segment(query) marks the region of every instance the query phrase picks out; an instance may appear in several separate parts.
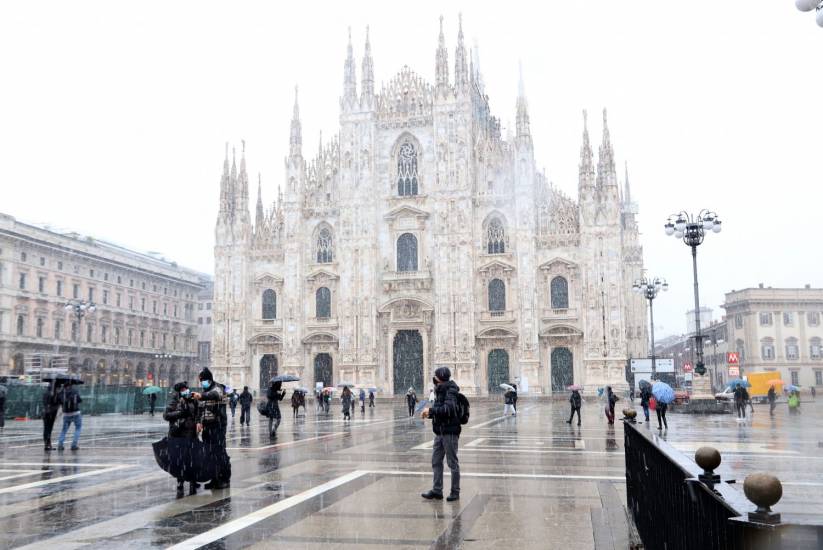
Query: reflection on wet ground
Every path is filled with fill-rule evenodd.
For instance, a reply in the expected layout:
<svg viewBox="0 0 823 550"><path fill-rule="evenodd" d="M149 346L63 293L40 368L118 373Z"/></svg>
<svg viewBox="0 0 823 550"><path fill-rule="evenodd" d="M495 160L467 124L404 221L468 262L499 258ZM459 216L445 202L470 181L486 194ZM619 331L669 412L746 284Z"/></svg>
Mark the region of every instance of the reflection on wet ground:
<svg viewBox="0 0 823 550"><path fill-rule="evenodd" d="M345 423L339 415L318 415L312 410L296 419L286 414L277 440L269 440L263 422L255 415L251 427L241 427L236 417L227 434L233 470L232 488L175 499L175 481L156 466L150 445L167 431L160 416L86 416L80 452L43 453L38 422L10 422L0 436L0 547L57 548L171 547L182 548L456 548L617 548L627 546L622 425L607 427L598 402L584 405L582 427L566 425L566 403L520 399L518 417L501 417L502 404L497 401L473 401L471 421L460 438L462 491L459 503L422 501L419 494L431 487L431 429L421 420L407 418L404 404L383 401ZM723 452L725 474L741 479L752 470L772 471L785 482L784 498L777 510L823 512L823 459L819 454L820 409L810 402L798 417L781 410L771 419L766 408L757 408L753 422L741 425L732 416L695 417L672 414L666 439L688 454L705 443Z"/></svg>

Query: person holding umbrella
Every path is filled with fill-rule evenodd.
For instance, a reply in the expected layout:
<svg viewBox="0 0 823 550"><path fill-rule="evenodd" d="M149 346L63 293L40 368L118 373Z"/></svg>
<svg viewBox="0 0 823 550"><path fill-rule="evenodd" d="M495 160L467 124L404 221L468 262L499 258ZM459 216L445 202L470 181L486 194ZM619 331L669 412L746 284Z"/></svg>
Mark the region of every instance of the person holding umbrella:
<svg viewBox="0 0 823 550"><path fill-rule="evenodd" d="M767 395L767 398L769 403L769 407L770 416L774 416L774 411L776 407L776 397L777 399L775 388L773 383L769 388Z"/></svg>
<svg viewBox="0 0 823 550"><path fill-rule="evenodd" d="M743 384L737 384L734 389L734 396L735 406L739 420L745 421L746 415L746 391Z"/></svg>
<svg viewBox="0 0 823 550"><path fill-rule="evenodd" d="M675 400L674 390L667 384L658 380L652 387L652 394L656 401L655 409L657 414L658 422L658 430L668 429L666 414L668 404Z"/></svg>
<svg viewBox="0 0 823 550"><path fill-rule="evenodd" d="M370 387L368 396L369 402L369 408L373 408L375 407L374 400L375 400L374 389Z"/></svg>
<svg viewBox="0 0 823 550"><path fill-rule="evenodd" d="M164 411L163 417L169 424L168 438L181 438L180 445L174 446L174 456L169 457L170 463L175 465L174 469L177 481L177 498L182 498L184 494L184 483L188 477L189 484L189 495L195 495L198 485L192 475L185 475L185 472L192 472L195 466L193 462L193 450L197 437L197 405L186 382L177 382L173 387L173 391Z"/></svg>
<svg viewBox="0 0 823 550"><path fill-rule="evenodd" d="M361 414L365 414L365 402L366 396L365 389L361 388L359 391L359 398L361 410Z"/></svg>
<svg viewBox="0 0 823 550"><path fill-rule="evenodd" d="M418 400L415 391L413 387L410 387L407 392L406 397L408 409L409 417L414 416L414 411Z"/></svg>
<svg viewBox="0 0 823 550"><path fill-rule="evenodd" d="M286 391L282 389L282 382L278 380L276 381L273 379L267 391L267 400L268 426L270 438L277 438L276 431L280 424L281 420L281 413L279 407L279 402L285 398Z"/></svg>
<svg viewBox="0 0 823 550"><path fill-rule="evenodd" d="M53 428L60 406L58 391L58 386L56 380L52 380L49 386L44 392L42 397L43 409L43 428L44 450L49 451L53 450L51 443Z"/></svg>
<svg viewBox="0 0 823 550"><path fill-rule="evenodd" d="M504 407L503 416L507 416L510 412L514 415L516 415L514 408L514 390L512 386L508 384L500 384L501 388L504 389Z"/></svg>
<svg viewBox="0 0 823 550"><path fill-rule="evenodd" d="M567 424L571 424L574 417L575 413L577 414L577 426L581 426L581 421L580 412L582 404L582 397L579 391L581 387L574 385L569 387L572 391L569 399L571 411L569 420L567 420Z"/></svg>
<svg viewBox="0 0 823 550"><path fill-rule="evenodd" d="M79 449L79 440L82 427L82 413L80 409L80 405L82 399L74 387L73 383L69 382L63 386L59 396L59 401L62 408L63 416L63 427L58 440L58 451L63 451L65 439L70 426L74 423L74 432L72 441L71 450L75 451Z"/></svg>
<svg viewBox="0 0 823 550"><path fill-rule="evenodd" d="M149 400L150 416L154 417L155 409L156 405L157 395L156 393L151 393L149 396Z"/></svg>

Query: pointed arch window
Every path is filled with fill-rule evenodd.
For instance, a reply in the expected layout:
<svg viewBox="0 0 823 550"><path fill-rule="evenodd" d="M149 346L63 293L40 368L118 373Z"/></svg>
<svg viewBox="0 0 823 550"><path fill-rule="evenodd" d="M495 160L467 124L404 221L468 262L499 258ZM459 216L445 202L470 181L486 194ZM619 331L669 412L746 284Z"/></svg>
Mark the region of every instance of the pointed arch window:
<svg viewBox="0 0 823 550"><path fill-rule="evenodd" d="M563 276L558 276L553 278L550 285L551 303L552 309L566 309L569 307L568 286L567 280Z"/></svg>
<svg viewBox="0 0 823 550"><path fill-rule="evenodd" d="M322 227L317 235L316 244L316 255L317 263L332 263L334 257L332 231L327 227Z"/></svg>
<svg viewBox="0 0 823 550"><path fill-rule="evenodd" d="M331 317L331 291L326 287L319 287L316 292L316 319L327 319Z"/></svg>
<svg viewBox="0 0 823 550"><path fill-rule="evenodd" d="M272 289L265 289L262 294L262 319L267 320L271 320L276 319L276 292Z"/></svg>
<svg viewBox="0 0 823 550"><path fill-rule="evenodd" d="M401 145L398 154L398 179L397 184L399 196L414 196L418 194L417 152L413 144L407 141Z"/></svg>
<svg viewBox="0 0 823 550"><path fill-rule="evenodd" d="M505 231L502 222L497 218L493 218L488 224L486 237L487 239L487 248L488 254L501 254L505 253Z"/></svg>
<svg viewBox="0 0 823 550"><path fill-rule="evenodd" d="M397 272L416 272L418 269L418 262L417 251L418 245L417 238L412 233L404 233L397 239Z"/></svg>
<svg viewBox="0 0 823 550"><path fill-rule="evenodd" d="M505 284L502 280L495 278L490 281L488 285L488 300L489 310L493 316L496 315L502 315L505 311L506 307Z"/></svg>

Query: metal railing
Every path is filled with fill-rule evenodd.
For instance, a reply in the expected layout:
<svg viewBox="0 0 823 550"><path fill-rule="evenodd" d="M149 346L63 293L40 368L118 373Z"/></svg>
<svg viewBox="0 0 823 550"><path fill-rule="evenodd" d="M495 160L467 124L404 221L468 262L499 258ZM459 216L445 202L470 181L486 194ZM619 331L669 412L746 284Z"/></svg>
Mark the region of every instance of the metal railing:
<svg viewBox="0 0 823 550"><path fill-rule="evenodd" d="M724 550L823 549L823 517L794 514L772 514L778 519L772 523L757 518L759 507L742 496L740 490L733 487L734 480L723 480L712 471L705 470L657 436L639 428L632 421L624 421L627 498L627 506L645 548L673 550L712 549Z"/></svg>

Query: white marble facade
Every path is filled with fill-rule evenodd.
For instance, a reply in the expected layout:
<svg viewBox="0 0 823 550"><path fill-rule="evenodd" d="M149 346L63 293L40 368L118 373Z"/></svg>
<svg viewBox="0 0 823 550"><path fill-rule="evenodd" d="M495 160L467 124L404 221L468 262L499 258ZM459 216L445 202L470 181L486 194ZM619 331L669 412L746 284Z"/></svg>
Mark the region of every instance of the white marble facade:
<svg viewBox="0 0 823 550"><path fill-rule="evenodd" d="M642 273L642 250L627 178L621 191L604 110L602 140L596 165L584 119L577 201L563 194L536 168L526 99L521 85L517 102L515 132L502 138L499 119L492 116L477 63L469 61L461 26L451 66L441 24L433 85L406 66L377 92L368 33L358 86L351 40L345 62L339 133L310 160L304 158L300 121L296 97L285 173L276 202L266 210L258 196L255 217L251 220L245 155L225 159L216 228L213 365L218 374L235 384L257 388L272 373L297 373L308 388L319 378L335 385L343 381L380 387L385 393L401 393L408 385L427 386L437 365L449 366L465 393L486 394L500 382L519 380L532 394L558 391L573 382L591 389L608 383L624 387L626 359L647 352L644 300L631 292L631 282Z"/></svg>

